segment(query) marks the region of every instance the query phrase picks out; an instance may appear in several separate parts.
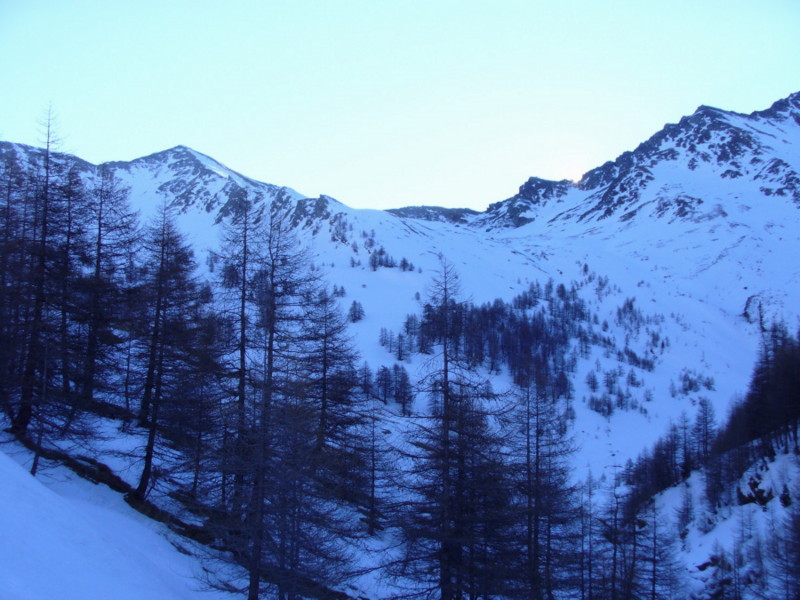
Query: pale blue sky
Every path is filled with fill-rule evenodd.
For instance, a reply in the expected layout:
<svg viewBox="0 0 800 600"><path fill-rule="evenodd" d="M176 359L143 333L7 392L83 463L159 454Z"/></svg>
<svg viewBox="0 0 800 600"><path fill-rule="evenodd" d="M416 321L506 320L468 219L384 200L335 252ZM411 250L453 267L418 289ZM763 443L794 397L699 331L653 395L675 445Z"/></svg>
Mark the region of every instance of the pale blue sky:
<svg viewBox="0 0 800 600"><path fill-rule="evenodd" d="M529 176L572 179L635 146L662 127L704 104L742 112L762 109L800 88L800 0L636 0L484 1L456 0L230 1L0 0L0 139L37 145L37 122L50 101L58 115L64 149L93 162L127 160L184 143L253 178L291 187L307 195L329 194L351 206L381 208L418 204L479 208L512 195Z"/></svg>

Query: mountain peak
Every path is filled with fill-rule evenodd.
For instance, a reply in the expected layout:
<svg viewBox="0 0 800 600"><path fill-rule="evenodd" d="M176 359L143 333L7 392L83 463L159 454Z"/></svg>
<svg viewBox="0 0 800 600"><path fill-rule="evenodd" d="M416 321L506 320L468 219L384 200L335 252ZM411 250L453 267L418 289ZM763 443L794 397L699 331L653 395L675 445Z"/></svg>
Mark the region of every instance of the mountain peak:
<svg viewBox="0 0 800 600"><path fill-rule="evenodd" d="M134 160L128 164L136 163L140 161L146 163L177 163L184 161L194 162L204 166L214 166L232 172L234 172L214 159L187 146L183 145L177 145L168 149L156 152ZM121 165L126 163L119 161L107 164Z"/></svg>
<svg viewBox="0 0 800 600"><path fill-rule="evenodd" d="M220 166L225 167L220 162L210 156L185 145L178 145L161 152L164 154L175 156L191 157L202 162L209 161Z"/></svg>
<svg viewBox="0 0 800 600"><path fill-rule="evenodd" d="M558 203L571 189L575 188L575 184L568 180L555 181L531 176L524 184L520 186L518 194L503 201L494 203L489 206L484 216L480 221L482 226L487 226L491 228L519 227L535 220L538 210L553 202Z"/></svg>
<svg viewBox="0 0 800 600"><path fill-rule="evenodd" d="M796 121L800 122L800 90L788 96L773 103L768 109L761 111L757 111L751 114L752 117L769 118L780 120L784 120L793 114Z"/></svg>
<svg viewBox="0 0 800 600"><path fill-rule="evenodd" d="M725 187L725 180L747 181L764 195L793 197L800 204L799 169L782 148L800 136L800 91L772 104L769 109L746 115L702 104L693 113L665 126L633 150L622 153L615 159L585 173L577 184L566 182L553 182L533 177L520 187L520 193L509 200L491 205L486 213L505 213L504 223L517 227L532 220L531 207L544 207L548 200L562 198L571 187L586 193L576 200L580 205L551 215L556 219L598 220L614 216L628 222L647 204L655 202L660 208L653 213L656 217L681 218L695 218L703 211L686 209L687 202L696 208L702 202L699 198L677 201L671 196L681 196L677 191L666 194L659 189L659 172L685 173L680 179L694 180L697 176L690 173L697 170L721 180L714 193Z"/></svg>
<svg viewBox="0 0 800 600"><path fill-rule="evenodd" d="M696 115L706 115L714 117L723 116L729 114L729 112L719 108L713 106L707 105L700 105L693 114Z"/></svg>

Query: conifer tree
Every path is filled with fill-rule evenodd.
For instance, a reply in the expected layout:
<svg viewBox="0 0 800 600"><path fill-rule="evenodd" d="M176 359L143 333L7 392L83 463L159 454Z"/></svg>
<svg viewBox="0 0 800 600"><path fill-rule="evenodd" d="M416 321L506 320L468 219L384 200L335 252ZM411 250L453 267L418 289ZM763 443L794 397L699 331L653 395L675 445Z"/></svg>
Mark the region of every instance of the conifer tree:
<svg viewBox="0 0 800 600"><path fill-rule="evenodd" d="M639 597L648 600L668 600L675 597L676 593L683 589L680 579L680 567L676 555L676 538L674 534L664 523L654 500L648 506L643 508L635 523L641 531L639 550L641 555L639 572L634 575L641 579L641 592Z"/></svg>
<svg viewBox="0 0 800 600"><path fill-rule="evenodd" d="M248 598L255 599L268 587L280 597L295 597L307 594L310 588L340 580L346 558L341 539L354 527L343 520L342 490L353 489L341 479L352 475L357 458L346 433L359 417L352 409L356 381L355 358L344 331L344 322L331 295L323 292L307 256L300 249L283 206L243 195L237 198L224 249L222 278L232 310L230 322L234 417L230 425L233 436L224 455L227 477L233 476L232 489L221 489L218 498L224 505L223 536L230 547L236 548L239 561L249 572Z"/></svg>
<svg viewBox="0 0 800 600"><path fill-rule="evenodd" d="M356 353L352 341L347 334L347 325L333 297L324 290L319 290L311 299L305 331L304 353L306 357L305 380L305 394L317 405L318 423L316 429L316 450L321 453L325 448L338 447L346 443L346 435L357 419L356 397L354 390L356 381L355 370Z"/></svg>
<svg viewBox="0 0 800 600"><path fill-rule="evenodd" d="M797 493L794 498L785 515L778 523L772 522L773 530L769 536L767 561L769 566L770 574L768 585L769 592L777 599L790 600L797 598L800 594L800 507L797 502Z"/></svg>
<svg viewBox="0 0 800 600"><path fill-rule="evenodd" d="M25 305L21 300L23 295L22 282L24 249L20 236L22 221L22 209L25 205L25 177L21 171L9 164L4 166L0 183L2 198L2 209L0 209L0 333L4 342L0 346L0 408L13 420L16 407L15 396L19 386L19 367L23 346L23 329L18 319L20 308Z"/></svg>
<svg viewBox="0 0 800 600"><path fill-rule="evenodd" d="M403 365L395 364L392 371L393 375L393 388L395 400L400 404L402 416L407 416L411 414L410 404L412 403L414 394L408 372Z"/></svg>
<svg viewBox="0 0 800 600"><path fill-rule="evenodd" d="M597 494L598 484L590 472L580 488L579 497L580 501L579 508L579 545L576 565L578 569L577 582L581 600L591 599L597 597L596 591L601 587L601 577L599 572L601 568L600 551L598 550L601 546L598 542Z"/></svg>
<svg viewBox="0 0 800 600"><path fill-rule="evenodd" d="M716 435L716 430L714 410L710 400L705 397L701 397L699 403L694 425L693 432L694 445L698 459L702 465L708 461L710 455L713 441Z"/></svg>
<svg viewBox="0 0 800 600"><path fill-rule="evenodd" d="M488 418L486 404L494 399L490 389L484 383L473 380L464 369L454 342L460 310L458 277L451 264L442 258L440 269L433 283L430 306L436 317L434 332L441 347L424 382L431 399L430 419L412 432L409 440L411 447L417 449L410 455L411 464L407 485L412 499L401 513L399 525L404 547L404 558L390 568L395 577L413 581L416 594L437 596L448 600L465 597L489 597L508 593L510 557L512 550L509 534L511 525L509 510L512 494L509 474L505 465L496 427Z"/></svg>
<svg viewBox="0 0 800 600"><path fill-rule="evenodd" d="M348 319L353 323L363 320L365 316L365 312L362 304L358 301L354 300L351 305L348 312Z"/></svg>
<svg viewBox="0 0 800 600"><path fill-rule="evenodd" d="M54 270L56 285L53 295L55 308L58 315L58 364L60 383L60 398L68 412L61 429L61 436L70 434L79 409L77 380L81 371L80 334L77 325L80 312L78 307L80 272L89 260L89 247L86 228L87 224L87 193L77 167L69 169L60 187L59 194L61 201L58 223L59 229L59 240L56 252Z"/></svg>
<svg viewBox="0 0 800 600"><path fill-rule="evenodd" d="M396 491L392 483L397 480L398 474L395 461L398 457L391 446L387 444L384 435L387 431L381 424L386 417L385 409L374 396L364 395L367 406L367 411L361 423L362 430L360 438L363 442L363 454L364 470L363 485L366 490L365 499L360 510L363 515L362 520L366 526L368 535L373 535L384 528L389 515L389 496Z"/></svg>
<svg viewBox="0 0 800 600"><path fill-rule="evenodd" d="M127 191L114 177L109 169L101 167L88 207L87 235L89 239L89 270L80 283L80 305L84 308L77 318L84 333L82 344L84 349L83 366L80 376L79 403L81 409L91 406L98 392L107 389L118 382L122 361L116 359L126 336L133 335L133 316L125 312L126 303L124 299L129 288L136 285L133 258L139 241L138 215L129 208Z"/></svg>
<svg viewBox="0 0 800 600"><path fill-rule="evenodd" d="M49 383L47 375L48 357L46 350L49 346L46 340L45 305L48 292L48 269L51 258L51 243L56 165L54 158L54 147L57 141L54 129L54 117L51 109L47 114L42 124L44 133L44 151L35 199L29 249L31 259L29 275L31 313L29 318L21 374L19 407L12 420L12 430L19 435L25 435L33 416L34 404L44 405Z"/></svg>
<svg viewBox="0 0 800 600"><path fill-rule="evenodd" d="M388 404L388 400L393 394L393 378L390 369L383 364L378 370L375 376L374 387L376 395L384 404Z"/></svg>
<svg viewBox="0 0 800 600"><path fill-rule="evenodd" d="M169 425L179 422L195 398L185 395L193 388L188 381L198 376L195 360L199 352L200 334L198 319L203 317L204 304L209 305L211 299L208 294L201 294L194 272L196 267L192 251L183 237L178 231L169 208L164 204L147 232L145 241L144 298L147 304L145 328L142 343L142 363L144 378L138 418L139 424L147 429L148 435L144 455L144 464L134 496L144 500L150 484L157 439Z"/></svg>
<svg viewBox="0 0 800 600"><path fill-rule="evenodd" d="M572 584L572 573L577 553L574 525L578 517L574 491L569 482L568 460L574 449L567 435L567 424L557 402L550 401L530 386L517 390L515 409L507 416L512 434L511 441L517 500L521 517L518 529L521 550L520 561L515 570L519 596L530 599L547 598L570 589Z"/></svg>
<svg viewBox="0 0 800 600"><path fill-rule="evenodd" d="M248 357L253 351L251 340L253 333L255 290L254 275L260 250L257 231L258 215L254 208L254 201L238 187L228 198L229 218L223 223L222 236L220 286L222 290L222 301L228 332L228 374L232 386L231 395L233 401L225 408L223 445L220 451L222 456L219 501L223 505L222 512L228 515L227 535L238 534L244 516L245 494L245 478L250 458L247 454L248 402L252 394L249 384L249 370Z"/></svg>

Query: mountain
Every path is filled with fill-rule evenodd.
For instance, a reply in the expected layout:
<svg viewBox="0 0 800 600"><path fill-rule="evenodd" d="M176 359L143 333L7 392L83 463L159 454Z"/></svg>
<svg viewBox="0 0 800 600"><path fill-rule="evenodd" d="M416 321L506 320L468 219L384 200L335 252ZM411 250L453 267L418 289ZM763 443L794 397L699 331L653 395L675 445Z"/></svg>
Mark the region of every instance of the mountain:
<svg viewBox="0 0 800 600"><path fill-rule="evenodd" d="M403 331L406 316L419 313L443 254L459 273L463 295L475 304L515 303L535 305L549 324L579 313L554 361L566 379L573 413L572 432L579 449L572 462L574 477L610 475L649 447L683 416L693 420L698 406L709 400L721 421L735 398L745 393L765 331L777 319L796 331L800 316L800 153L800 91L748 116L701 105L695 113L665 127L635 149L586 173L578 182L529 178L514 197L490 204L485 212L425 206L382 211L353 209L328 196L308 198L287 187L255 181L194 150L181 146L128 162L94 165L65 154L55 160L76 172L90 186L102 172L111 173L126 187L143 220L151 219L163 202L177 207L179 227L188 235L206 277L217 278L214 258L223 225L246 199L281 211L314 258L315 268L344 295L342 309L357 301L366 316L349 327L361 356L374 370L402 362L416 382L425 375L426 359L417 355L400 357L385 339ZM41 168L43 150L0 141L0 180ZM512 386L508 368L486 370L498 391ZM386 419L387 436L404 430L402 419ZM414 412L426 412L426 398L417 396ZM690 558L697 563L710 555L708 547Z"/></svg>
<svg viewBox="0 0 800 600"><path fill-rule="evenodd" d="M565 181L556 182L532 178L522 186L516 196L490 206L484 221L493 226L518 227L535 219L546 218L550 221L596 222L605 219L630 220L642 211L652 219L702 219L709 214L703 197L692 196L693 191L702 192L702 181L713 180L715 188L727 193L787 197L800 204L800 177L797 166L797 128L800 111L800 93L774 103L770 109L743 115L701 105L694 114L665 127L631 152L625 152L616 159L588 172L576 183ZM551 204L561 204L554 212L544 212ZM733 180L736 185L726 185L725 180Z"/></svg>
<svg viewBox="0 0 800 600"><path fill-rule="evenodd" d="M800 297L800 263L794 259L800 247L800 91L764 110L745 115L704 106L675 124L668 125L633 150L585 174L578 183L530 178L513 198L490 204L485 212L434 207L410 207L386 211L352 209L330 197L307 198L287 187L255 181L190 148L180 146L128 162L113 162L95 166L72 156L60 156L90 180L102 169L111 171L130 191L130 199L146 221L163 201L179 208L181 226L189 236L203 264L218 245L217 227L245 196L282 207L327 272L330 282L345 286L353 298L363 304L369 319L353 327L367 358L381 328L397 329L407 314L419 310L415 295L424 292L440 253L448 257L460 271L466 293L475 303L511 298L539 279L588 288L586 273L609 278L610 299L591 291L588 296L611 322L616 308L631 296L642 310L675 322L674 344L685 344L682 366L710 368L715 381L724 382L714 402L723 415L731 395L744 389L758 343L759 325L783 318L792 328L798 317L796 298ZM0 162L6 171L29 170L41 159L41 150L4 141L0 145ZM417 269L392 276L367 268L369 254L380 249L398 261L404 258ZM741 356L730 356L730 348L741 348ZM670 419L675 410L663 409Z"/></svg>

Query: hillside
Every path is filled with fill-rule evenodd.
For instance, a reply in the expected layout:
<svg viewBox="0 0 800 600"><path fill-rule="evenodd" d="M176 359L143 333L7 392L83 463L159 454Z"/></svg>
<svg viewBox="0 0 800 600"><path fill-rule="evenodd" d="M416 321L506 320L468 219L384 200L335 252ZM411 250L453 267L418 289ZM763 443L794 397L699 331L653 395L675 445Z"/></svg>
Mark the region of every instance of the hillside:
<svg viewBox="0 0 800 600"><path fill-rule="evenodd" d="M405 447L405 439L429 410L424 386L431 369L422 334L409 329L409 314L424 322L424 302L429 302L445 258L460 280L460 300L467 301L490 332L471 368L503 393L521 379L511 362L514 357L491 347L519 335L510 323L523 318L541 325L542 337L531 340L531 359L547 371L535 384L569 409L569 429L577 448L569 463L570 480L578 484L588 476L610 479L682 418L693 422L701 402L710 402L721 422L734 399L746 392L762 340L773 321L784 321L792 332L798 327L800 286L800 136L800 92L747 116L708 107L665 127L635 149L585 174L578 182L529 179L514 197L490 205L485 212L429 207L407 207L390 211L356 210L330 197L307 198L287 187L255 181L194 150L180 146L126 163L91 164L74 157L0 141L0 180L7 192L3 201L8 243L12 212L28 197L20 181L38 181L49 155L62 173L70 172L76 186L101 191L103 182L113 180L145 223L156 224L167 206L197 259L199 277L215 286L224 279L226 238L244 210L252 210L255 223L277 213L310 257L312 271L322 276L343 312L356 303L364 316L347 326L360 364L366 363L373 373L399 365L408 371L415 393L410 404L413 418L402 418L399 400L389 393L382 424L386 446ZM101 400L120 406L122 400L106 390ZM85 320L75 312L75 331L84 334ZM163 500L170 493L163 487L152 495ZM13 393L5 399L7 407L18 401ZM125 337L119 325L113 335Z"/></svg>
<svg viewBox="0 0 800 600"><path fill-rule="evenodd" d="M0 530L4 531L0 549L0 589L5 600L25 600L43 598L60 598L65 600L98 598L185 600L191 598L206 598L210 600L230 597L220 592L209 592L202 582L202 565L179 548L190 545L176 536L170 540L163 527L131 509L119 495L102 485L83 480L65 468L46 467L36 480L6 452L13 451L17 460L28 460L26 454L14 449L6 443L0 453L0 475L4 484L0 487Z"/></svg>

